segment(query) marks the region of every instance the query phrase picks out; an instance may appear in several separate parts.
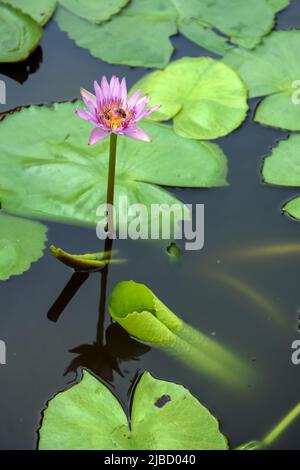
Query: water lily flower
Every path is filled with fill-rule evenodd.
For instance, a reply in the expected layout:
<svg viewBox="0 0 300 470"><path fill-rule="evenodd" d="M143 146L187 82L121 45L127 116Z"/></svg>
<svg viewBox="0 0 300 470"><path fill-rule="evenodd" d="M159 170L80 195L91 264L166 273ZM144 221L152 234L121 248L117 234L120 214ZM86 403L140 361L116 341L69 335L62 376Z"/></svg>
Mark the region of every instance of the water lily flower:
<svg viewBox="0 0 300 470"><path fill-rule="evenodd" d="M137 126L138 122L149 115L161 106L155 106L145 109L151 98L149 97L141 97L141 91L137 90L128 100L127 93L126 79L124 77L121 81L114 75L109 84L107 78L103 75L100 86L96 80L94 83L95 95L82 88L81 93L82 97L87 109L77 109L76 114L83 119L88 121L96 127L91 133L89 140L89 144L94 144L104 139L112 134L119 135L123 135L135 139L149 142L151 139L145 131Z"/></svg>

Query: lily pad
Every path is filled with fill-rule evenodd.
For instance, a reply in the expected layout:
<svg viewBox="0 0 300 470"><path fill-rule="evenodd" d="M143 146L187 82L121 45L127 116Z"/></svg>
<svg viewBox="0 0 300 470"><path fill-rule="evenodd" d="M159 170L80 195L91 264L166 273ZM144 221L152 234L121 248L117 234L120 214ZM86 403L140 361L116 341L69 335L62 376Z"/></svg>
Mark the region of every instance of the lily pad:
<svg viewBox="0 0 300 470"><path fill-rule="evenodd" d="M150 95L155 103L161 104L161 108L152 114L148 119L160 121L168 120L173 118L174 131L183 137L197 139L214 139L227 134L240 126L245 118L248 109L247 100L247 90L237 74L230 68L221 62L210 58L186 58L173 62L162 71L157 71L145 76L135 85L134 90L141 89L144 94Z"/></svg>
<svg viewBox="0 0 300 470"><path fill-rule="evenodd" d="M5 3L9 4L13 7L20 10L24 13L30 16L37 22L42 25L46 24L52 16L56 7L56 0L1 0Z"/></svg>
<svg viewBox="0 0 300 470"><path fill-rule="evenodd" d="M147 371L142 375L134 391L131 409L130 424L119 402L109 389L88 372L84 370L81 382L58 394L51 400L43 414L42 424L39 433L39 450L228 450L228 444L226 438L221 434L217 420L213 417L207 409L183 387L173 383L155 379Z"/></svg>
<svg viewBox="0 0 300 470"><path fill-rule="evenodd" d="M111 21L97 24L105 15L111 16L112 8L111 2L105 1L105 8L102 8L103 16L98 16L98 7L104 0L98 1L96 6L96 0L61 0L60 3L70 11L59 7L56 16L59 27L68 34L70 38L74 40L78 46L89 49L92 55L110 63L123 64L135 66L162 68L167 65L173 52L173 48L169 38L179 31L197 44L221 55L225 54L227 50L232 48L232 43L248 48L254 48L261 40L263 36L269 33L274 24L275 13L286 6L286 0L253 0L249 2L237 0L226 0L226 8L224 8L224 0L145 0L133 0L118 13L112 16ZM115 9L119 8L120 0L113 5Z"/></svg>
<svg viewBox="0 0 300 470"><path fill-rule="evenodd" d="M254 51L246 51L242 49L236 49L229 53L224 57L225 62L236 68L242 78L245 82L249 89L250 97L255 97L266 96L258 106L255 116L255 121L271 126L291 130L300 130L300 117L299 106L294 103L293 96L297 90L295 90L294 83L300 78L300 63L298 59L298 53L300 46L300 30L291 30L289 31L278 31L274 32L264 40L262 45L258 46Z"/></svg>
<svg viewBox="0 0 300 470"><path fill-rule="evenodd" d="M266 183L279 186L300 187L300 134L293 134L286 140L279 142L278 146L273 149L271 155L266 158L265 157L262 174ZM293 217L300 220L300 197L298 196L286 203L283 207L283 211L286 212Z"/></svg>
<svg viewBox="0 0 300 470"><path fill-rule="evenodd" d="M0 281L8 280L12 275L20 275L29 269L31 264L42 257L46 240L46 236L47 228L40 223L24 219L17 218L6 214L0 213Z"/></svg>
<svg viewBox="0 0 300 470"><path fill-rule="evenodd" d="M274 23L274 12L266 0L253 0L249 1L233 0L226 0L226 6L223 0L171 0L178 10L180 19L179 28L181 32L202 46L207 47L207 43L203 43L202 37L196 38L188 34L189 28L199 28L199 30L206 26L206 31L211 37L216 30L226 36L229 41L247 48L253 48L260 42L262 37L270 32ZM180 29L183 22L184 28ZM203 38L206 38L204 33Z"/></svg>
<svg viewBox="0 0 300 470"><path fill-rule="evenodd" d="M94 146L87 146L88 137L91 129L90 123L78 119L74 112L78 105L69 102L48 106L33 106L7 116L0 124L0 200L5 211L47 219L53 219L73 223L82 223L95 226L99 221L96 211L98 205L105 204L108 166L108 138ZM175 134L170 126L145 121L142 126L153 139L153 143L145 143L124 137L118 139L115 202L122 196L128 197L128 204L142 203L150 210L150 204L182 204L170 193L156 185L162 185L186 187L209 187L226 185L227 163L222 151L216 144L204 143L183 139ZM15 129L18 129L18 139L15 139Z"/></svg>
<svg viewBox="0 0 300 470"><path fill-rule="evenodd" d="M66 9L80 17L95 23L101 23L108 20L113 16L120 12L129 2L131 0L59 0L59 3Z"/></svg>
<svg viewBox="0 0 300 470"><path fill-rule="evenodd" d="M42 29L40 25L29 16L14 8L9 5L0 2L0 62L18 62L26 59L34 50L38 45L42 36Z"/></svg>
<svg viewBox="0 0 300 470"><path fill-rule="evenodd" d="M168 37L177 33L176 21L177 15L175 8L170 2L163 0L132 0L127 7L123 9L121 14L115 16L108 22L98 25L85 20L61 7L57 11L55 18L60 28L67 33L69 37L75 41L78 46L89 49L92 55L109 63L113 63L156 68L164 67L168 62L173 51L173 47Z"/></svg>
<svg viewBox="0 0 300 470"><path fill-rule="evenodd" d="M267 0L268 2L268 3L274 12L277 13L277 12L282 10L287 7L290 3L290 0Z"/></svg>

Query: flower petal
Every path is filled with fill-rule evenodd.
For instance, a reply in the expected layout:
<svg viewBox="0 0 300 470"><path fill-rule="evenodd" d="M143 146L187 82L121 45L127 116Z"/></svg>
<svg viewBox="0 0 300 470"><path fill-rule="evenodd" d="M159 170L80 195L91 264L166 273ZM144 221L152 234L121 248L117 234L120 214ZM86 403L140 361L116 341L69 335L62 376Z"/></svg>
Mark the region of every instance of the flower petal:
<svg viewBox="0 0 300 470"><path fill-rule="evenodd" d="M120 83L118 78L116 77L115 76L115 80L112 86L111 87L111 91L113 99L118 100L116 101L120 100Z"/></svg>
<svg viewBox="0 0 300 470"><path fill-rule="evenodd" d="M106 99L110 98L110 87L107 80L106 76L103 76L101 80L101 85L103 96Z"/></svg>
<svg viewBox="0 0 300 470"><path fill-rule="evenodd" d="M140 100L139 100L135 106L135 110L136 116L139 116L141 112L142 112L147 105L151 99L150 97L145 97Z"/></svg>
<svg viewBox="0 0 300 470"><path fill-rule="evenodd" d="M130 129L124 130L124 135L128 136L127 137L148 142L152 141L150 137L143 129L135 127Z"/></svg>
<svg viewBox="0 0 300 470"><path fill-rule="evenodd" d="M120 96L122 103L123 101L123 106L127 105L126 104L127 96L127 89L126 80L124 77L121 82L120 89Z"/></svg>
<svg viewBox="0 0 300 470"><path fill-rule="evenodd" d="M96 143L101 140L106 139L104 138L108 137L109 133L102 130L103 129L96 128L91 132L89 140L89 145L92 145Z"/></svg>
<svg viewBox="0 0 300 470"><path fill-rule="evenodd" d="M100 86L96 80L94 82L94 87L96 95L96 99L98 108L100 108L102 104L104 98L103 95L102 90Z"/></svg>
<svg viewBox="0 0 300 470"><path fill-rule="evenodd" d="M117 81L117 78L114 74L111 78L109 86L110 88L110 92L112 95L114 90L116 79Z"/></svg>
<svg viewBox="0 0 300 470"><path fill-rule="evenodd" d="M80 91L82 97L84 102L86 103L87 102L91 103L93 108L96 106L96 96L91 93L83 88L81 88Z"/></svg>
<svg viewBox="0 0 300 470"><path fill-rule="evenodd" d="M83 109L76 109L75 114L86 121L88 121L92 123L93 125L97 125L97 122L95 118L89 113Z"/></svg>
<svg viewBox="0 0 300 470"><path fill-rule="evenodd" d="M145 118L153 112L160 108L161 106L159 105L157 105L147 109L136 116L135 120L138 121Z"/></svg>
<svg viewBox="0 0 300 470"><path fill-rule="evenodd" d="M140 97L141 93L141 90L137 90L130 98L127 103L128 108L131 109L135 106Z"/></svg>

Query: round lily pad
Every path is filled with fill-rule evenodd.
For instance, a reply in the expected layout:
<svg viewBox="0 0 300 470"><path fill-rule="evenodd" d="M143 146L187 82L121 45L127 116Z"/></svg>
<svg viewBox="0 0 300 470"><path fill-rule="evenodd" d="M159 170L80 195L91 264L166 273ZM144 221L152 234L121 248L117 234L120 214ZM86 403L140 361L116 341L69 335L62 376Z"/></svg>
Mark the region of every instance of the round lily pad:
<svg viewBox="0 0 300 470"><path fill-rule="evenodd" d="M80 17L96 23L101 23L108 20L113 16L120 12L129 2L129 0L59 0L59 3L68 10L73 13Z"/></svg>
<svg viewBox="0 0 300 470"><path fill-rule="evenodd" d="M161 121L173 119L173 127L175 132L183 137L195 139L214 139L225 135L239 127L245 118L248 109L247 100L247 89L235 71L221 62L210 58L186 58L173 62L162 71L157 71L145 76L135 85L134 90L141 89L143 93L151 96L154 102L160 104L161 108L150 116L151 120Z"/></svg>
<svg viewBox="0 0 300 470"><path fill-rule="evenodd" d="M39 433L39 450L46 450L224 450L228 450L228 441L220 432L218 422L206 408L184 387L173 383L155 379L147 371L142 375L135 388L132 400L131 408L130 425L122 407L117 399L108 388L88 372L84 371L81 382L58 394L49 402L43 414L42 424Z"/></svg>
<svg viewBox="0 0 300 470"><path fill-rule="evenodd" d="M90 123L79 119L75 114L75 110L80 105L66 102L49 106L32 106L9 115L0 123L0 199L4 210L18 214L73 223L79 222L94 226L100 221L95 211L100 205L106 203L106 193L108 166L109 138L93 146L88 146L88 138L92 128ZM121 197L127 197L128 205L136 203L144 204L151 214L151 204L182 204L174 195L158 186L193 187L209 187L226 185L227 165L226 157L217 145L205 142L198 142L184 139L175 134L170 126L153 122L145 122L141 125L152 138L152 143L141 142L125 137L118 138L115 196L116 203ZM18 128L18 140L14 137Z"/></svg>
<svg viewBox="0 0 300 470"><path fill-rule="evenodd" d="M7 4L0 3L0 62L18 62L26 59L38 45L42 36L42 29L40 25L29 16Z"/></svg>
<svg viewBox="0 0 300 470"><path fill-rule="evenodd" d="M300 110L297 98L299 93L300 62L298 58L300 46L300 30L291 30L289 31L277 31L266 37L262 44L257 47L254 51L247 51L243 49L235 49L228 53L224 58L225 62L236 68L236 69L249 88L250 97L255 97L266 96L258 106L255 116L255 121L271 126L291 130L300 130Z"/></svg>
<svg viewBox="0 0 300 470"><path fill-rule="evenodd" d="M2 0L3 2L8 4L15 8L20 10L24 13L30 16L37 22L43 26L47 23L52 16L56 7L56 0Z"/></svg>

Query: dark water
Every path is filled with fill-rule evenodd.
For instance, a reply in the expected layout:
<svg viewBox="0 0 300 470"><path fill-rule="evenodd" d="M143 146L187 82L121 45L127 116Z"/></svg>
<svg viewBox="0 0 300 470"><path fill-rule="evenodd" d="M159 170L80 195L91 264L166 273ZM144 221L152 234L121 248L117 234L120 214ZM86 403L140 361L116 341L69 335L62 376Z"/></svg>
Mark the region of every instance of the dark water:
<svg viewBox="0 0 300 470"><path fill-rule="evenodd" d="M262 184L260 173L263 158L278 139L286 138L287 132L263 127L251 121L257 101L253 101L247 121L240 129L219 141L229 160L229 188L207 190L172 190L187 203L205 203L205 248L198 252L185 252L178 264L172 264L162 249L145 242L122 241L114 244L130 262L124 265L111 267L108 278L108 293L118 281L131 279L145 283L169 306L185 320L208 334L216 333L216 338L243 356L258 374L258 382L247 384L247 391L242 393L224 388L195 373L159 351L142 349L117 328L111 326L107 315L109 347L105 350L95 343L97 336L101 339L101 328L97 331L100 290L100 273L93 274L84 282L56 323L47 319L47 312L73 274L48 253L25 274L0 284L0 338L7 343L7 365L0 367L0 449L35 449L41 411L48 399L76 379L76 372L63 373L84 365L108 380L125 407L129 388L138 371L148 370L156 377L185 384L220 420L221 428L234 446L253 439L259 439L299 401L299 380L300 368L291 364L291 342L299 338L298 322L300 254L270 258L234 259L230 253L248 246L299 241L299 224L280 213L281 204L300 192L290 188L272 188ZM6 80L8 106L1 106L1 111L25 104L44 103L78 97L80 85L90 89L92 81L103 74L126 76L130 86L148 70L108 65L91 57L86 50L78 49L52 20L46 27L41 48L25 64L0 67L0 78ZM48 241L74 252L100 250L94 230L49 223ZM219 273L233 276L249 284L272 302L279 311L286 328L281 327L250 300L212 276ZM278 15L278 28L300 27L300 6L294 1L290 8ZM174 37L173 42L176 49L173 57L209 55L182 37ZM273 447L287 449L300 449L298 420ZM108 353L123 357L118 366Z"/></svg>

